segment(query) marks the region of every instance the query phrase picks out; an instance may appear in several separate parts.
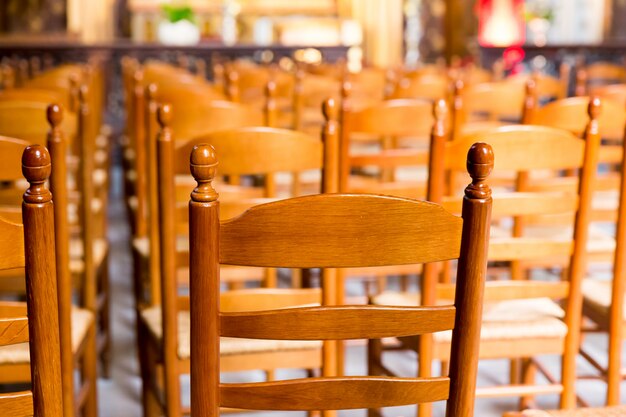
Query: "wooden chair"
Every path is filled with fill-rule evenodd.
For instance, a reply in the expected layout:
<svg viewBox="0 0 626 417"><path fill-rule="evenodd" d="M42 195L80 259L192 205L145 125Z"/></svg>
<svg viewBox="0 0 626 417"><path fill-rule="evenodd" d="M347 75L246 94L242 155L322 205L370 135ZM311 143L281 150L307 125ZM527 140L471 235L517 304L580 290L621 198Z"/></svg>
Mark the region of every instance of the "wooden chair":
<svg viewBox="0 0 626 417"><path fill-rule="evenodd" d="M513 218L514 228L506 233L491 234L489 261L511 261L511 281L488 282L485 295L487 311L484 317L480 353L480 359L512 358L511 386L477 388L477 397L519 396L527 403L537 394L561 394L561 408L572 408L576 405L575 386L576 374L575 364L580 338L582 298L581 284L586 271L586 247L591 208L591 201L600 137L598 132L599 102L595 101L589 105L590 121L583 140L565 131L537 126L509 126L446 143L438 136L433 136L430 160L443 161L430 167L428 200L441 201L453 212L459 212L459 201L455 198L445 198L445 168L459 172L464 166L459 154L468 143L479 140L489 143L497 154L496 170L512 170L516 172L531 172L535 170L561 170L575 167L580 169L580 183L578 192L519 192L515 190L494 195L493 219ZM371 299L375 305L434 305L451 297L448 284L437 284L439 267L435 266L423 272L420 293L384 293ZM438 334L431 338L413 338L401 339L402 348L419 351L418 376L430 376L433 358L445 362L450 350L449 335ZM523 223L525 218L577 212L569 233L559 238L532 233ZM534 266L543 261L547 266L563 264L555 259L568 258L565 280L557 282L537 282L516 272L521 263L528 262ZM545 354L562 355L562 371L560 380L547 373L536 357ZM379 356L370 357L370 365L374 372L388 373ZM548 376L549 385L537 385L534 375L537 369ZM564 311L552 300L564 300ZM429 415L429 409L423 409L423 415Z"/></svg>
<svg viewBox="0 0 626 417"><path fill-rule="evenodd" d="M189 204L190 215L191 281L191 411L194 416L218 416L220 406L249 409L325 411L413 404L447 400L448 416L473 415L482 291L485 275L491 192L485 181L493 164L493 155L487 146L478 143L468 153L468 169L474 181L467 187L462 219L452 216L437 205L407 199L369 195L318 195L286 200L254 207L235 219L220 223L218 194L212 186L218 162L213 148L203 144L193 149L190 162L192 173L197 182ZM229 312L220 309L219 289L220 281L219 265L261 265L271 267L321 267L325 288L332 287L336 268L434 262L459 257L458 292L453 306L403 308L362 306L309 307L264 311ZM244 338L298 340L324 340L327 353L335 340L374 338L435 332L453 328L453 341L450 376L430 379L367 377L335 377L326 362L324 377L248 384L220 384L220 336ZM435 235L439 244L431 245Z"/></svg>
<svg viewBox="0 0 626 417"><path fill-rule="evenodd" d="M24 268L26 272L27 303L0 302L0 352L17 344L28 343L27 351L30 356L30 370L31 390L0 394L0 414L7 417L36 416L59 417L64 416L61 377L61 353L59 339L59 326L54 243L55 236L52 197L44 185L50 174L50 157L44 147L34 145L25 150L22 160L24 174L30 185L23 198L23 225L10 222L0 216L0 269L5 270ZM7 160L7 165L18 165Z"/></svg>
<svg viewBox="0 0 626 417"><path fill-rule="evenodd" d="M178 295L181 279L188 280L189 248L186 235L188 227L186 207L176 205L176 179L188 174L188 156L194 144L205 141L213 144L224 152L224 175L262 174L303 169L320 169L322 162L322 145L320 141L298 132L268 128L245 128L208 134L187 142L176 141L170 123L173 118L170 105L162 105L159 111L160 132L157 143L157 181L150 186L151 230L147 256L150 274L149 278L153 296L140 307L138 323L144 385L144 404L147 410L163 409L169 415L180 415L189 411L180 406L180 375L189 373L189 303ZM258 343L225 339L222 366L224 372L247 370L264 370L270 374L276 368L318 369L321 365L320 345L316 343L284 343L278 342ZM319 290L282 290L268 289L231 291L224 294L223 302L236 312L247 305L266 305L274 300L282 305L321 303ZM245 209L266 200L257 195L250 199L239 198L226 203L222 216L228 218L236 215ZM264 277L263 269L259 268L242 272L234 267L224 269L224 283L250 276L257 280ZM163 388L154 382L159 380L156 364L163 368ZM242 301L236 297L235 293L247 297ZM267 193L265 197L277 197Z"/></svg>
<svg viewBox="0 0 626 417"><path fill-rule="evenodd" d="M542 100L559 99L565 99L568 95L568 91L570 72L569 66L565 64L561 66L560 77L556 78L540 72L536 72L529 74L520 74L508 77L505 80L506 82L517 83L524 85L532 78L535 83L536 88L535 89L538 99Z"/></svg>
<svg viewBox="0 0 626 417"><path fill-rule="evenodd" d="M599 61L579 68L576 73L576 96L588 95L592 89L603 85L626 82L626 68L624 64L620 65L614 63Z"/></svg>
<svg viewBox="0 0 626 417"><path fill-rule="evenodd" d="M451 92L451 82L445 74L430 74L410 78L406 77L401 79L392 93L389 98L393 99L406 98L421 99L433 101L440 99L448 99Z"/></svg>

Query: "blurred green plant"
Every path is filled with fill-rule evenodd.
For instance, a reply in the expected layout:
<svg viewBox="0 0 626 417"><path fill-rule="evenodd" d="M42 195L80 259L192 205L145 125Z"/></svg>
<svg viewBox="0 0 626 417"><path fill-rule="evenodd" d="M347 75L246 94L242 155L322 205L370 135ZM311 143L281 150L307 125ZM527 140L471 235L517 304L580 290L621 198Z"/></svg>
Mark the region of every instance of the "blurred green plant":
<svg viewBox="0 0 626 417"><path fill-rule="evenodd" d="M191 22L195 22L195 15L192 8L188 6L163 5L162 9L166 17L169 22L174 23L184 20L187 20Z"/></svg>

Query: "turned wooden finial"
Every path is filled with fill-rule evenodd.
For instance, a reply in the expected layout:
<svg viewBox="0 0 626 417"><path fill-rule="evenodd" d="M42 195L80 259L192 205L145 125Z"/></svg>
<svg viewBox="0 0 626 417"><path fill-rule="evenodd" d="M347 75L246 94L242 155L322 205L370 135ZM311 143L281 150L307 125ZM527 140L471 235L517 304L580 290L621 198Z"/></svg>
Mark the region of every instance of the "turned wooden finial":
<svg viewBox="0 0 626 417"><path fill-rule="evenodd" d="M335 98L328 98L323 102L322 107L322 112L325 120L327 124L330 122L337 122L339 119L339 107L336 102Z"/></svg>
<svg viewBox="0 0 626 417"><path fill-rule="evenodd" d="M52 131L59 131L63 118L63 107L59 104L53 103L48 106L46 116L47 114L47 119Z"/></svg>
<svg viewBox="0 0 626 417"><path fill-rule="evenodd" d="M467 160L467 169L469 174L472 179L472 183L467 186L465 190L465 197L472 199L483 199L491 197L491 190L488 184L485 182L494 167L494 155L492 147L486 143L479 142L472 145L468 151Z"/></svg>
<svg viewBox="0 0 626 417"><path fill-rule="evenodd" d="M537 107L537 83L536 78L534 75L528 79L525 85L525 93L523 109L523 115L522 117L523 123L531 123L532 119L532 113Z"/></svg>
<svg viewBox="0 0 626 417"><path fill-rule="evenodd" d="M592 134L599 134L599 119L602 109L602 103L600 98L596 96L591 97L589 102L587 111L589 118L589 122L587 126L587 133Z"/></svg>
<svg viewBox="0 0 626 417"><path fill-rule="evenodd" d="M38 204L50 202L52 198L50 191L45 186L45 182L49 179L51 172L51 159L48 151L44 146L35 144L29 146L24 150L22 158L22 171L24 176L30 185L24 194L23 198L25 203Z"/></svg>
<svg viewBox="0 0 626 417"><path fill-rule="evenodd" d="M238 72L234 69L230 69L227 73L227 95L230 100L235 102L239 101L239 76Z"/></svg>
<svg viewBox="0 0 626 417"><path fill-rule="evenodd" d="M448 115L449 110L445 99L438 99L433 106L433 114L435 121L433 128L433 134L440 136L446 135L447 131L447 124L446 122Z"/></svg>
<svg viewBox="0 0 626 417"><path fill-rule="evenodd" d="M218 163L215 150L210 144L200 144L194 146L190 158L190 167L191 173L197 183L197 187L192 191L191 196L192 201L205 203L212 202L217 200L218 194L212 186L212 182L215 177Z"/></svg>
<svg viewBox="0 0 626 417"><path fill-rule="evenodd" d="M151 83L147 86L146 87L145 92L147 97L150 102L156 101L156 96L158 89L157 85L155 83Z"/></svg>
<svg viewBox="0 0 626 417"><path fill-rule="evenodd" d="M172 107L170 103L166 103L159 106L157 112L157 119L161 129L165 130L170 128L172 117Z"/></svg>
<svg viewBox="0 0 626 417"><path fill-rule="evenodd" d="M341 89L341 97L345 99L346 98L350 97L352 89L352 85L350 81L346 79L342 82Z"/></svg>

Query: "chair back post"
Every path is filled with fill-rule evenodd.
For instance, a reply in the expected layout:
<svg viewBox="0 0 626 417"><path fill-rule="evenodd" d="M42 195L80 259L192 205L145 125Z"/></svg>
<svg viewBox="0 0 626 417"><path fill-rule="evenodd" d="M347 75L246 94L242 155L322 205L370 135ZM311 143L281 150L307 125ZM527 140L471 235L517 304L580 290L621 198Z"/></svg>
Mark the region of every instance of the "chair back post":
<svg viewBox="0 0 626 417"><path fill-rule="evenodd" d="M240 102L239 79L239 74L234 68L230 68L227 72L226 94L229 100L233 102Z"/></svg>
<svg viewBox="0 0 626 417"><path fill-rule="evenodd" d="M88 104L88 97L89 91L87 85L82 85L79 90L79 126L78 131L80 151L80 180L81 200L80 209L82 236L84 270L83 295L83 301L84 307L95 313L97 309L96 302L97 293L95 272L94 265L93 242L95 231L94 217L91 204L94 198L93 175L94 168L93 153L93 139L90 128L91 118L90 119L91 110Z"/></svg>
<svg viewBox="0 0 626 417"><path fill-rule="evenodd" d="M40 58L39 57L35 55L30 58L30 67L31 75L32 77L36 77L40 75L41 73L41 67L42 63Z"/></svg>
<svg viewBox="0 0 626 417"><path fill-rule="evenodd" d="M569 91L569 84L571 73L571 65L566 62L562 62L559 68L559 78L561 82L562 88L561 95L557 99L567 98Z"/></svg>
<svg viewBox="0 0 626 417"><path fill-rule="evenodd" d="M598 120L601 113L601 99L594 97L589 100L588 111L589 121L584 133L585 146L582 170L579 176L578 197L580 202L576 215L574 227L574 243L570 261L569 278L570 287L565 316L565 321L569 330L565 338L562 371L563 392L561 397L560 406L564 409L574 408L576 404L575 382L576 378L576 359L580 342L580 330L582 319L582 281L586 273L587 261L587 243L589 236L588 228L592 212L592 201L598 158L599 148L601 140L600 128Z"/></svg>
<svg viewBox="0 0 626 417"><path fill-rule="evenodd" d="M623 302L626 285L626 163L622 162L621 167L621 173L617 223L615 235L616 239L616 247L614 257L613 276L611 292L611 301L609 313L609 348L607 380L607 405L618 405L620 401L621 365L621 353L623 333L622 329L623 321ZM626 126L622 148L622 155L626 155Z"/></svg>
<svg viewBox="0 0 626 417"><path fill-rule="evenodd" d="M342 191L340 183L345 185L346 179L342 177L343 172L340 171L340 148L339 125L339 108L334 98L329 98L322 104L322 112L325 120L322 131L323 153L322 188L320 193L336 193Z"/></svg>
<svg viewBox="0 0 626 417"><path fill-rule="evenodd" d="M534 116L534 112L537 107L537 88L536 90L537 83L536 79L532 77L527 80L525 87L525 94L524 105L522 113L522 124L531 124Z"/></svg>
<svg viewBox="0 0 626 417"><path fill-rule="evenodd" d="M147 235L146 208L146 150L145 110L146 108L143 81L143 72L139 70L135 72L134 81L135 86L133 92L134 110L133 114L134 118L133 124L134 128L133 132L135 149L135 192L137 203L135 217L135 235L142 237Z"/></svg>
<svg viewBox="0 0 626 417"><path fill-rule="evenodd" d="M151 83L146 88L146 117L145 121L146 133L147 179L147 213L150 255L149 260L149 266L150 278L155 285L150 285L150 305L158 305L161 301L160 285L159 250L159 219L158 214L159 210L158 189L157 154L157 118L158 104L156 98L157 90L157 84Z"/></svg>
<svg viewBox="0 0 626 417"><path fill-rule="evenodd" d="M452 137L456 138L460 136L461 130L466 121L466 115L463 108L463 97L464 83L462 79L458 78L454 83L453 91L452 110Z"/></svg>
<svg viewBox="0 0 626 417"><path fill-rule="evenodd" d="M50 155L44 146L32 145L25 149L22 160L22 171L30 185L23 197L22 210L24 229L26 285L31 369L31 381L33 396L34 417L63 417L63 399L62 395L57 291L55 261L54 216L51 192L44 186L51 172Z"/></svg>
<svg viewBox="0 0 626 417"><path fill-rule="evenodd" d="M15 72L11 65L6 63L2 65L1 72L2 78L1 76L2 82L2 89L5 90L11 89L15 87Z"/></svg>
<svg viewBox="0 0 626 417"><path fill-rule="evenodd" d="M197 183L197 187L193 190L189 204L190 250L190 271L191 325L191 408L195 416L204 417L219 417L220 397L219 393L220 375L219 344L220 338L219 295L220 291L219 274L219 206L218 195L211 184L216 175L217 161L214 149L209 145L198 145L193 148L190 160L191 172Z"/></svg>
<svg viewBox="0 0 626 417"><path fill-rule="evenodd" d="M47 139L47 144L52 162L50 181L50 190L55 195L54 214L57 285L59 305L58 307L59 315L61 351L61 359L64 415L70 417L74 415L74 360L72 352L71 323L72 277L69 267L70 258L69 253L69 233L67 211L68 201L67 182L67 167L66 163L67 149L65 140L61 126L63 119L63 107L58 104L50 104L47 109L47 118L50 128Z"/></svg>
<svg viewBox="0 0 626 417"><path fill-rule="evenodd" d="M339 176L340 180L339 191L341 192L347 190L350 173L350 109L350 98L352 90L352 84L348 81L343 81L341 87L340 113L339 118L340 124L339 161Z"/></svg>
<svg viewBox="0 0 626 417"><path fill-rule="evenodd" d="M472 182L466 187L462 210L463 230L456 285L455 304L456 309L455 326L453 330L449 376L450 380L450 393L446 410L446 417L473 417L474 409L482 312L483 308L483 296L486 277L489 233L492 203L491 190L486 181L494 165L494 157L492 147L484 143L475 143L468 152L467 166Z"/></svg>
<svg viewBox="0 0 626 417"><path fill-rule="evenodd" d="M269 80L265 86L265 102L264 109L265 125L268 127L277 127L277 122L278 110L276 97L277 95L277 86L275 80Z"/></svg>
<svg viewBox="0 0 626 417"><path fill-rule="evenodd" d="M302 130L304 126L303 125L303 114L305 105L304 100L304 82L306 75L305 70L303 69L301 64L297 64L296 67L294 77L293 104L293 130Z"/></svg>
<svg viewBox="0 0 626 417"><path fill-rule="evenodd" d="M576 71L576 78L575 89L574 96L587 96L587 90L588 74L586 68L581 68Z"/></svg>
<svg viewBox="0 0 626 417"><path fill-rule="evenodd" d="M168 381L175 381L179 377L177 356L178 338L177 284L176 279L176 240L175 217L175 200L171 197L175 196L174 145L174 137L170 125L172 118L172 109L170 104L163 104L158 109L157 113L160 130L157 141L158 179L160 261L162 310L164 373L166 384L165 389L166 403L169 410L179 410L180 397L178 383L168 383Z"/></svg>

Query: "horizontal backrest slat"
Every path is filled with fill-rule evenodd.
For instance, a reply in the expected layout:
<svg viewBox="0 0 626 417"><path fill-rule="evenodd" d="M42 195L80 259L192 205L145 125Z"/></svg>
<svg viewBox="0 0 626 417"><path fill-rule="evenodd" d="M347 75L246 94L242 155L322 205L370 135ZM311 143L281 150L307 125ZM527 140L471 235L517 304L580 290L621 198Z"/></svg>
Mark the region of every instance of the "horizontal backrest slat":
<svg viewBox="0 0 626 417"><path fill-rule="evenodd" d="M0 252L3 256L0 256L0 270L20 268L25 267L24 248L24 236L23 225L9 222L0 217Z"/></svg>
<svg viewBox="0 0 626 417"><path fill-rule="evenodd" d="M322 300L320 288L303 289L253 288L255 289L232 290L225 292L220 295L220 310L223 312L234 312L257 311L285 308L299 306L321 304Z"/></svg>
<svg viewBox="0 0 626 417"><path fill-rule="evenodd" d="M21 170L21 157L24 150L29 143L27 141L3 136L0 136L0 154L2 157L3 162L0 166L0 181L15 181L23 178Z"/></svg>
<svg viewBox="0 0 626 417"><path fill-rule="evenodd" d="M446 157L446 164L450 169L458 171L466 171L465 151L475 142L485 142L492 146L495 157L494 171L529 171L541 169L557 170L581 167L583 163L584 141L576 136L564 130L549 127L525 125L514 125L501 127L462 137L447 144Z"/></svg>
<svg viewBox="0 0 626 417"><path fill-rule="evenodd" d="M221 313L221 335L228 337L279 340L327 340L370 339L409 336L450 330L454 327L455 313L455 306L417 307L412 308L381 306L333 306L329 307L307 307L248 313Z"/></svg>
<svg viewBox="0 0 626 417"><path fill-rule="evenodd" d="M392 149L388 150L383 150L373 154L351 155L350 158L350 166L356 167L375 166L383 168L388 167L413 166L417 165L422 166L428 163L428 151L416 149Z"/></svg>
<svg viewBox="0 0 626 417"><path fill-rule="evenodd" d="M318 139L299 132L282 129L256 127L236 129L218 132L198 137L179 146L176 150L175 170L177 174L189 174L189 156L194 146L198 144L209 144L213 146L219 156L218 175L245 175L299 171L311 169L320 169L322 165L322 142Z"/></svg>
<svg viewBox="0 0 626 417"><path fill-rule="evenodd" d="M236 218L222 223L220 241L220 262L224 264L255 266L297 268L334 268L425 263L458 258L463 220L447 212L440 206L432 203L387 196L326 194L302 197L255 206Z"/></svg>
<svg viewBox="0 0 626 417"><path fill-rule="evenodd" d="M28 342L29 339L28 334L28 320L26 316L22 317L0 318L0 346L14 345L15 344Z"/></svg>
<svg viewBox="0 0 626 417"><path fill-rule="evenodd" d="M515 281L491 281L486 283L484 297L485 302L499 301L515 299L523 299L547 297L553 299L563 299L568 296L569 288L569 283L565 281L551 282L525 281L517 280ZM438 284L437 289L437 298L445 300L453 300L455 295L455 284Z"/></svg>
<svg viewBox="0 0 626 417"><path fill-rule="evenodd" d="M531 215L542 215L568 213L574 213L577 208L577 203L578 199L576 193L562 193L560 192L548 193L521 192L517 193L493 193L493 199L492 218ZM445 197L442 205L449 211L455 213L460 213L462 206L462 197Z"/></svg>
<svg viewBox="0 0 626 417"><path fill-rule="evenodd" d="M346 114L344 120L345 124L352 133L365 133L384 136L390 136L394 137L407 136L429 137L434 121L432 113L432 103L426 100L408 99L397 99L390 100L377 104L356 112Z"/></svg>
<svg viewBox="0 0 626 417"><path fill-rule="evenodd" d="M359 377L329 377L266 382L260 383L220 384L220 406L260 410L276 410L293 411L355 409L418 404L448 399L450 381L446 376L426 379L416 378Z"/></svg>
<svg viewBox="0 0 626 417"><path fill-rule="evenodd" d="M32 392L28 391L23 391L23 392L0 394L0 416L21 417L33 416L34 412L33 407L33 399Z"/></svg>
<svg viewBox="0 0 626 417"><path fill-rule="evenodd" d="M533 259L547 258L553 256L570 256L573 246L573 240L563 239L563 240L522 237L520 238L491 238L489 244L489 261L503 261Z"/></svg>

